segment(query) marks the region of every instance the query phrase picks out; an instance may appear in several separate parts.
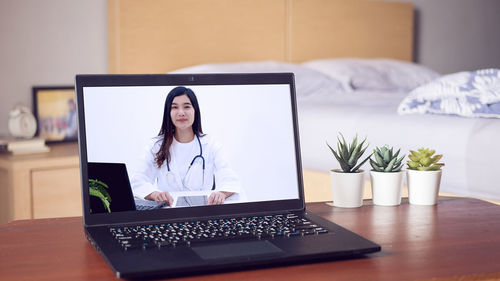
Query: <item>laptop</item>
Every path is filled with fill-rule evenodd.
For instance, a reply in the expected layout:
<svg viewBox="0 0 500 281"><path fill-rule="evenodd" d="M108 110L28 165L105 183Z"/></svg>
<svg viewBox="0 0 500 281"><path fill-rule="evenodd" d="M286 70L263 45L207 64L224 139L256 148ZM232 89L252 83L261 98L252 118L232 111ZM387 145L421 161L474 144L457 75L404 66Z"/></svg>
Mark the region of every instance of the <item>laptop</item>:
<svg viewBox="0 0 500 281"><path fill-rule="evenodd" d="M177 276L272 265L276 266L327 259L357 258L381 250L379 245L307 211L305 207L297 117L294 77L293 73L267 73L263 74L200 74L130 75L76 75L84 229L87 239L119 278L141 278ZM154 205L151 209L138 209L136 201Z"/></svg>
<svg viewBox="0 0 500 281"><path fill-rule="evenodd" d="M91 187L96 188L95 192L99 192L106 197L110 198L108 209L105 202L103 205L103 198L98 196L90 196L90 211L92 214L99 213L106 213L109 208L109 213L114 212L145 210L158 209L166 206L166 202L157 202L149 200L145 200L141 198L133 196L133 192L130 184L130 180L125 163L88 162L87 165L88 172L87 173L88 177L91 181ZM105 184L105 186L102 185L100 191L98 191L99 184L95 184L98 181ZM94 181L93 186L92 181Z"/></svg>

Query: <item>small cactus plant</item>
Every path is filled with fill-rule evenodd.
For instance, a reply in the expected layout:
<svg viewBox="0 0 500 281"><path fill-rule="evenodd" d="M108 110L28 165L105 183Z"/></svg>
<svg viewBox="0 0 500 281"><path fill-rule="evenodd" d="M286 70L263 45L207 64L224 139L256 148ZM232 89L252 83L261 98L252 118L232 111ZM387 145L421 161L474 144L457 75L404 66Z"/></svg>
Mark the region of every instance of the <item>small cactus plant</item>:
<svg viewBox="0 0 500 281"><path fill-rule="evenodd" d="M367 157L358 165L356 165L359 159L364 153L369 146L363 147L366 140L366 138L360 143L358 145L357 134L350 145L347 144L342 134L339 133L342 139L342 142L337 135L337 152L327 143L327 145L339 163L343 172L346 173L356 173L361 166L370 158L371 154Z"/></svg>
<svg viewBox="0 0 500 281"><path fill-rule="evenodd" d="M444 163L437 163L442 157L442 155L434 155L435 151L427 148L421 148L416 151L410 150L410 154L408 155L409 159L407 163L409 169L413 170L426 171L433 171L440 170Z"/></svg>
<svg viewBox="0 0 500 281"><path fill-rule="evenodd" d="M398 159L398 156L400 152L400 148L396 153L393 153L393 147L390 148L386 145L380 148L376 147L373 153L375 160L370 158L370 164L374 171L381 172L398 172L402 169L403 164L402 160L404 159L404 155Z"/></svg>

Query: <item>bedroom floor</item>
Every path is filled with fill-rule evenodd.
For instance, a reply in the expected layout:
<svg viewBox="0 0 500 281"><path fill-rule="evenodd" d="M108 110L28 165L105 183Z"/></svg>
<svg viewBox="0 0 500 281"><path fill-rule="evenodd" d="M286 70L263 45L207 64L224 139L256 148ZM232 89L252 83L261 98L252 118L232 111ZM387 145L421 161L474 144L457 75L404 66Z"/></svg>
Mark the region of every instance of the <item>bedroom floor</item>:
<svg viewBox="0 0 500 281"><path fill-rule="evenodd" d="M323 202L332 200L332 193L329 173L321 172L312 170L304 169L303 172L305 195L306 202ZM364 199L372 199L371 184L369 179L365 181ZM443 196L461 197L463 196L450 193L440 192L440 195ZM500 205L500 201L484 199L485 198L477 198L485 201L499 205ZM404 185L402 195L404 197L408 197L408 191L406 186Z"/></svg>

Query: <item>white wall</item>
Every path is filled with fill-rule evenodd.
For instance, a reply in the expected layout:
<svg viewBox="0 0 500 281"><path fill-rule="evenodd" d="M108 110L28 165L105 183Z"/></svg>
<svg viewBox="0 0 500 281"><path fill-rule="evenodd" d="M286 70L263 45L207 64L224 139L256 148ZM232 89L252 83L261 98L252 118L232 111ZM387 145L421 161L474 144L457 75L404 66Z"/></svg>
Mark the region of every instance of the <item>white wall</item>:
<svg viewBox="0 0 500 281"><path fill-rule="evenodd" d="M0 0L0 135L7 135L8 113L13 106L19 103L32 107L32 97L31 90L32 86L73 85L75 73L107 73L106 0Z"/></svg>
<svg viewBox="0 0 500 281"><path fill-rule="evenodd" d="M415 40L415 60L443 74L467 70L473 70L483 68L500 68L500 1L496 0L389 0L391 1L410 2L414 3L416 28Z"/></svg>

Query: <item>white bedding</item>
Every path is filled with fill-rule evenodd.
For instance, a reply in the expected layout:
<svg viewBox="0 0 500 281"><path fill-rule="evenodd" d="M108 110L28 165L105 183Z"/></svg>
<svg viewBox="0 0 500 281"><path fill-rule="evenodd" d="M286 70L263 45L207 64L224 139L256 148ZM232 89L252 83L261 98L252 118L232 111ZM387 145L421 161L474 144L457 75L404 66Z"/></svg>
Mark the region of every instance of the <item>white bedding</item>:
<svg viewBox="0 0 500 281"><path fill-rule="evenodd" d="M338 131L350 138L357 133L361 137L367 137L371 150L376 146L387 144L401 149L407 155L409 150L421 147L429 147L444 155L442 160L445 164L441 186L442 191L469 196L494 199L500 199L499 169L497 163L500 158L500 150L497 145L500 134L500 120L433 115L398 115L396 111L399 104L407 93L358 91L349 93L303 97L298 100L298 112L303 168L325 171L340 167L324 142L335 144ZM363 169L370 170L368 162Z"/></svg>

